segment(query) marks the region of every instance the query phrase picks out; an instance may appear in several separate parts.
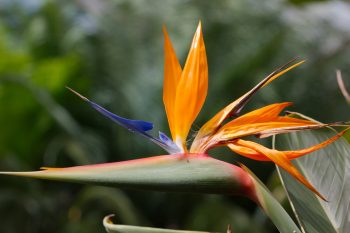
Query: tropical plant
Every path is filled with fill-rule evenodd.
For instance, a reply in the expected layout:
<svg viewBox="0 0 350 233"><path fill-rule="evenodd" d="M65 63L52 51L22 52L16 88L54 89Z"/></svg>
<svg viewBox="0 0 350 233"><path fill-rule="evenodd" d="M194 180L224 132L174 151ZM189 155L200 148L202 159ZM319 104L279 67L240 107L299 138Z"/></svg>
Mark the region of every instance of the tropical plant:
<svg viewBox="0 0 350 233"><path fill-rule="evenodd" d="M258 178L243 165L240 167L209 157L207 151L218 146L228 146L232 151L249 158L261 161L272 161L288 173L306 187L314 193L303 190L323 207L329 195L325 196L318 191L323 189L319 185L315 187L316 180L310 183L298 170L291 161L310 153L316 151L336 142L346 132L347 128L331 137L323 138L303 149L283 151L268 148L254 142L241 139L250 136L255 136L263 138L291 132L323 128L333 126L345 126L341 123L324 124L304 117L303 119L292 117L292 115L280 116L281 111L291 103L276 103L244 114L239 116L242 109L257 91L293 68L303 63L293 60L270 74L251 90L224 108L200 128L189 149L187 149L188 133L204 102L207 93L208 79L206 52L200 23L194 36L185 66L181 68L167 33L164 28L164 38L165 58L163 99L171 133L172 139L159 131L159 137L152 136L149 131L153 129L153 124L149 122L140 120L132 120L116 115L69 88L96 110L120 125L149 139L167 151L169 155L158 156L121 162L60 168L53 168L43 167L44 171L28 172L1 172L0 174L84 183L150 190L244 195L257 203L271 219L280 232L302 232L279 203L275 199ZM187 232L130 226L112 225L109 217L105 217L104 224L108 232ZM347 229L347 211L341 211L345 223L338 227L331 224L336 232ZM327 208L331 209L333 213L338 213L339 208L334 208L331 203ZM339 187L343 187L345 178L339 178ZM309 178L308 173L303 171L305 176ZM294 181L290 176L286 175L288 179ZM343 200L337 196L336 201ZM286 184L286 190L291 189ZM341 160L344 155L339 155ZM318 156L313 156L318 161Z"/></svg>

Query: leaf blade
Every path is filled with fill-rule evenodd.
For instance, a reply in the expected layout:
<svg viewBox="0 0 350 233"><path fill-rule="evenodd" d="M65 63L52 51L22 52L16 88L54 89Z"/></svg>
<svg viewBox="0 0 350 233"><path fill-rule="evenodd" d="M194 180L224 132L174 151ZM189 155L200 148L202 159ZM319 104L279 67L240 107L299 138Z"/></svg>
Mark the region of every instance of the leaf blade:
<svg viewBox="0 0 350 233"><path fill-rule="evenodd" d="M322 150L314 152L307 156L294 160L294 164L313 185L322 193L326 196L328 202L324 202L318 199L312 194L296 183L287 175L279 169L280 176L288 193L291 204L294 206L294 210L305 232L313 232L324 233L328 232L345 233L350 229L350 215L349 211L350 199L350 182L348 178L350 177L350 145L342 137L335 142ZM330 129L317 130L319 131L293 133L277 137L277 144L279 148L290 149L293 147L306 147L320 142L334 135L334 131ZM303 200L297 197L303 196Z"/></svg>
<svg viewBox="0 0 350 233"><path fill-rule="evenodd" d="M269 217L274 224L276 226L280 233L301 233L298 227L277 200L273 197L271 193L266 187L249 169L242 165L241 165L245 171L249 173L254 183L256 195L257 202L263 210Z"/></svg>
<svg viewBox="0 0 350 233"><path fill-rule="evenodd" d="M129 225L125 225L113 224L112 220L110 219L114 216L112 215L107 215L103 220L103 224L105 228L108 233L208 233L210 232L196 231L179 230L167 229L159 228L147 227L133 226Z"/></svg>

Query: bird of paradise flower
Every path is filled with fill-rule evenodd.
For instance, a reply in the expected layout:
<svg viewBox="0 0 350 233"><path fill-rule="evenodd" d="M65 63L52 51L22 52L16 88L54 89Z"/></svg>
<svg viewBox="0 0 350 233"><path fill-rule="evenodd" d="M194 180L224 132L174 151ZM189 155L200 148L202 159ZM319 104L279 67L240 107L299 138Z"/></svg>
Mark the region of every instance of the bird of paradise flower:
<svg viewBox="0 0 350 233"><path fill-rule="evenodd" d="M269 75L247 93L231 103L220 111L200 128L189 150L186 144L188 134L193 123L203 106L208 91L208 69L205 46L202 32L201 23L199 23L193 39L191 47L184 68L181 67L165 27L163 28L165 57L164 62L164 79L163 100L171 134L172 140L160 131L158 139L147 133L153 128L153 124L149 122L122 118L110 112L71 89L70 90L86 101L99 112L121 125L148 138L172 154L185 153L197 153L202 154L215 147L226 146L236 153L254 160L265 161L271 161L284 169L320 197L325 199L301 174L290 161L322 148L336 140L344 134L345 130L331 138L317 145L304 149L292 151L281 151L270 149L255 142L245 140L242 138L253 135L262 138L289 132L310 129L316 129L332 125L286 116L278 116L284 109L292 104L291 102L277 103L266 106L239 116L240 112L257 91L290 70L304 63L304 61L296 62L296 58Z"/></svg>
<svg viewBox="0 0 350 233"><path fill-rule="evenodd" d="M206 155L210 149L221 146L226 146L238 154L259 161L271 161L285 170L325 201L325 199L302 175L290 161L322 148L333 142L343 135L346 130L319 144L303 149L291 151L280 151L268 148L257 143L243 139L248 136L255 136L259 138L264 138L279 134L310 129L317 129L335 124L325 124L303 119L299 119L288 116L280 116L281 112L293 103L288 102L272 104L241 115L240 113L244 106L249 102L256 92L290 70L305 62L294 59L273 72L245 94L222 109L200 128L195 137L189 149L187 145L187 139L191 126L202 108L207 94L208 86L208 68L206 54L201 25L199 22L184 68L182 68L178 60L165 27L163 28L165 57L164 62L164 79L163 100L171 134L171 138L159 131L159 137L154 137L149 133L153 128L153 124L147 121L127 119L112 113L68 87L67 88L87 102L96 110L116 123L147 138L161 147L170 154L174 154L192 157L198 155ZM29 173L16 173L4 172L1 174L12 174L25 175ZM56 170L56 168L43 168L47 170Z"/></svg>

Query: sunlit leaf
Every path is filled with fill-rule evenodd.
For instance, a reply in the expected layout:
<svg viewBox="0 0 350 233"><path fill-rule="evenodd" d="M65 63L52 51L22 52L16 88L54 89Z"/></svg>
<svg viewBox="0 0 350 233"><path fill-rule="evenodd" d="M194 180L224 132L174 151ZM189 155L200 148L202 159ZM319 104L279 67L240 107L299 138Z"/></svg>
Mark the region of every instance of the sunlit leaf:
<svg viewBox="0 0 350 233"><path fill-rule="evenodd" d="M350 214L349 210L350 198L350 145L345 139L341 138L335 142L323 149L303 157L294 160L294 164L303 174L327 200L327 202L321 200L281 169L277 168L279 170L282 181L287 191L292 206L302 227L304 232L311 233L344 233L349 232L350 226ZM277 137L276 142L276 148L281 149L291 149L304 148L321 142L334 135L334 131L330 129L325 129L321 130L293 133Z"/></svg>

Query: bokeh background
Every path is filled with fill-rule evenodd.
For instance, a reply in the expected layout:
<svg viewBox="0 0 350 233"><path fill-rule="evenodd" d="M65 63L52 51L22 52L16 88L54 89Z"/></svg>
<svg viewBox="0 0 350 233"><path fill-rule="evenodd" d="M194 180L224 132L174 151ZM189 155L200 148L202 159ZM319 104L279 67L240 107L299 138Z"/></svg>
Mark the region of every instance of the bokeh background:
<svg viewBox="0 0 350 233"><path fill-rule="evenodd" d="M105 119L65 88L69 86L121 116L155 122L156 128L169 133L162 103L163 56L163 44L162 25L166 25L182 65L186 57L198 21L202 20L209 66L209 91L206 103L193 127L193 133L221 108L245 92L273 70L296 56L308 60L302 66L290 72L260 92L245 109L252 109L276 102L291 101L295 103L289 110L298 111L324 122L349 120L349 109L336 84L335 69L341 69L346 83L350 88L350 3L346 1L270 0L263 1L247 0L223 0L219 1L201 0L113 0L77 0L73 1L27 0L0 0L0 170L35 170L42 166L67 166L125 160L164 153L152 144ZM101 221L106 214L116 213L116 223L195 230L207 230L224 232L228 224L232 225L233 232L276 232L274 226L257 208L255 204L245 198L211 195L177 194L157 192L146 192L33 180L21 178L0 177L0 232L5 233L90 233L105 232ZM225 149L218 149L212 152L216 157L233 163L242 162L252 169L271 189L279 200L288 205L272 165L244 159Z"/></svg>

